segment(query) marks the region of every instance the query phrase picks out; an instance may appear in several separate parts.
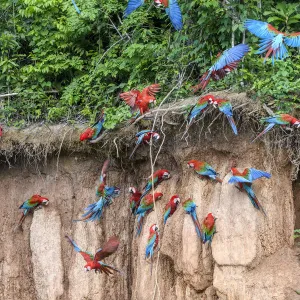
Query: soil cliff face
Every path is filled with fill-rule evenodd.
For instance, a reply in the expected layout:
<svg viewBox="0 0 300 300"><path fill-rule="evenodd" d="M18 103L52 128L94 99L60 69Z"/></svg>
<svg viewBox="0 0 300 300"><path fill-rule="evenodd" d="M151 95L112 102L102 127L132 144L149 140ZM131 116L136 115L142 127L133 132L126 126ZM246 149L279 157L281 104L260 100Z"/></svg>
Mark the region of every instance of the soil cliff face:
<svg viewBox="0 0 300 300"><path fill-rule="evenodd" d="M200 138L199 133L193 133L188 145L184 140L180 142L173 129L168 129L166 141L154 169L167 168L173 177L159 186L156 190L164 193L163 198L157 202L156 211L147 215L140 238L135 237L135 221L129 210L127 190L130 185L143 187L145 179L151 174L147 147L140 148L134 161L129 162L120 148L119 159L111 152L111 165L108 175L108 183L121 187L121 194L105 212L101 222L85 223L73 223L72 219L78 218L88 204L95 201L95 190L105 157L91 153L61 151L59 158L55 155L48 157L47 164L23 165L22 158L15 160L10 169L3 161L0 168L0 210L1 214L0 225L0 298L5 300L16 299L30 300L79 299L136 299L140 300L159 299L204 299L283 300L300 298L293 290L300 290L300 263L293 246L293 235L295 216L293 185L290 179L291 166L283 152L277 152L275 160L268 158L269 152L262 143L249 144L250 135L243 132L236 137L229 131ZM217 232L211 245L203 245L197 237L191 218L184 213L181 204L164 227L162 217L165 204L175 192L179 194L182 201L191 196L197 204L198 217L202 220L210 211L217 217ZM92 272L84 273L84 259L73 250L63 236L69 234L83 250L95 251L113 234L118 236L121 243L117 252L105 260L123 271L123 275L116 274L109 277ZM257 180L253 188L267 213L267 218L254 209L247 196L228 183L228 165L233 156L237 162L239 168L252 167L272 172L272 178ZM36 211L25 219L22 229L14 232L13 229L19 217L18 206L36 192L49 198L49 206ZM190 159L205 160L214 167L224 179L222 184L199 179L185 164ZM150 273L150 264L144 257L149 228L154 223L158 223L160 230L160 252L155 254L152 277Z"/></svg>

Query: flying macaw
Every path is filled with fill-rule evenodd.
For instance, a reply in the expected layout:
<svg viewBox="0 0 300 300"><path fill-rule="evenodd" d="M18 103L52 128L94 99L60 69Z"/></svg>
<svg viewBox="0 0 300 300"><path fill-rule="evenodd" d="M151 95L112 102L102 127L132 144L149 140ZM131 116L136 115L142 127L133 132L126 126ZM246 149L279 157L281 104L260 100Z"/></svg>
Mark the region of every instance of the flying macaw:
<svg viewBox="0 0 300 300"><path fill-rule="evenodd" d="M153 200L153 195L151 194L146 195L141 201L139 206L136 211L135 214L138 215L137 234L135 235L139 236L142 230L143 222L145 215L149 213L153 210L154 206L154 202L159 201L163 195L163 193L159 192L155 192L154 195L154 201Z"/></svg>
<svg viewBox="0 0 300 300"><path fill-rule="evenodd" d="M208 107L208 105L212 103L213 100L214 102L215 97L212 95L206 95L202 97L201 96L198 101L191 109L187 117L187 120L186 133L189 128L194 122L196 118L199 114L204 112Z"/></svg>
<svg viewBox="0 0 300 300"><path fill-rule="evenodd" d="M146 247L145 255L145 259L150 258L151 262L151 275L152 273L152 269L153 257L154 251L158 245L159 241L159 229L157 225L155 224L154 224L150 227L150 231L147 244Z"/></svg>
<svg viewBox="0 0 300 300"><path fill-rule="evenodd" d="M160 85L158 84L153 84L149 86L148 86L142 90L142 93L138 90L130 90L132 91L122 93L119 95L126 103L128 105L131 107L132 111L136 111L138 108L141 115L149 111L149 104L151 103L155 103L156 102L155 95L160 89ZM139 114L135 116L137 117Z"/></svg>
<svg viewBox="0 0 300 300"><path fill-rule="evenodd" d="M75 0L71 0L75 9L78 14L81 14L81 12L77 5L76 4Z"/></svg>
<svg viewBox="0 0 300 300"><path fill-rule="evenodd" d="M168 218L172 216L176 210L178 205L179 205L180 201L180 199L178 195L176 194L175 196L174 194L166 205L164 211L164 224L166 224Z"/></svg>
<svg viewBox="0 0 300 300"><path fill-rule="evenodd" d="M287 114L280 114L278 115L277 115L265 118L262 118L261 122L269 123L269 124L252 142L259 138L270 130L276 125L285 126L289 125L296 126L298 129L300 126L300 120L293 117Z"/></svg>
<svg viewBox="0 0 300 300"><path fill-rule="evenodd" d="M194 201L190 198L188 199L182 203L182 205L184 209L187 214L191 215L192 219L194 223L197 234L199 238L203 238L202 237L201 227L196 213L196 207L197 207Z"/></svg>
<svg viewBox="0 0 300 300"><path fill-rule="evenodd" d="M83 257L87 264L83 267L86 272L93 270L95 270L95 273L99 272L100 273L104 272L107 276L108 275L112 274L112 271L115 271L121 273L118 269L103 262L101 261L105 258L116 252L119 246L119 240L114 236L109 239L104 245L103 247L96 251L95 256L88 252L85 252L80 249L77 245L70 237L66 235L67 240L69 241L74 248L76 252L80 253Z"/></svg>
<svg viewBox="0 0 300 300"><path fill-rule="evenodd" d="M265 62L267 58L271 55L272 59L272 63L274 66L274 61L278 59L281 60L285 58L288 54L288 50L286 49L285 45L292 47L300 47L300 32L292 33L291 34L278 31L278 30L271 25L266 22L251 19L247 19L244 24L245 28L249 30L253 34L259 38L260 38L260 42L259 47L260 47L256 53L261 54L267 51L264 61Z"/></svg>
<svg viewBox="0 0 300 300"><path fill-rule="evenodd" d="M100 135L103 131L104 128L103 125L105 121L105 115L103 111L102 113L95 123L90 127L85 130L80 136L80 141L88 140L91 141L96 140Z"/></svg>
<svg viewBox="0 0 300 300"><path fill-rule="evenodd" d="M216 232L216 228L215 223L216 218L214 217L212 213L209 213L203 221L202 226L202 240L204 244L207 242L211 243L213 237Z"/></svg>
<svg viewBox="0 0 300 300"><path fill-rule="evenodd" d="M131 154L129 158L130 159L131 159L133 155L141 143L143 143L145 144L150 142L152 136L152 138L155 142L156 141L160 138L160 135L157 133L151 130L142 130L136 134L136 145Z"/></svg>
<svg viewBox="0 0 300 300"><path fill-rule="evenodd" d="M241 191L245 191L247 194L251 202L256 209L261 210L264 214L266 217L266 213L257 198L252 188L252 185L253 181L262 177L271 178L271 174L270 173L259 170L252 168L246 168L243 172L239 172L236 168L231 168L231 172L233 176L230 178L228 182L233 184L237 184L236 187Z"/></svg>
<svg viewBox="0 0 300 300"><path fill-rule="evenodd" d="M130 200L129 198L130 203L131 213L135 215L136 210L138 207L140 203L140 198L142 194L134 187L130 187L129 189L129 193L131 194Z"/></svg>
<svg viewBox="0 0 300 300"><path fill-rule="evenodd" d="M225 114L230 124L235 135L239 134L238 133L237 130L233 117L232 107L231 103L227 100L218 98L216 98L210 102L216 108L218 107L221 112Z"/></svg>
<svg viewBox="0 0 300 300"><path fill-rule="evenodd" d="M216 81L222 79L229 73L233 70L237 68L239 61L248 53L250 49L247 44L240 44L238 45L226 50L221 54L220 52L218 55L218 60L214 64L200 79L200 83L192 88L194 93L200 89L204 90L208 84L211 78Z"/></svg>
<svg viewBox="0 0 300 300"><path fill-rule="evenodd" d="M103 209L111 204L114 198L118 197L120 194L120 188L113 186L108 186L106 183L106 175L108 168L109 164L109 160L106 160L103 165L101 172L100 179L100 183L96 191L96 196L100 197L98 201L89 205L89 206L85 208L86 212L82 215L82 219L74 220L74 222L81 221L94 221L100 219L102 215L103 211Z"/></svg>
<svg viewBox="0 0 300 300"><path fill-rule="evenodd" d="M193 168L200 178L208 177L209 178L217 181L221 183L222 183L222 180L218 177L217 176L218 174L208 163L196 160L191 160L189 161L188 161L187 165L189 168Z"/></svg>
<svg viewBox="0 0 300 300"><path fill-rule="evenodd" d="M177 30L181 30L183 26L181 11L179 6L177 0L154 0L154 4L155 3L157 7L162 6L164 6L166 14L167 14L170 19L172 24L176 31ZM125 18L138 8L144 4L144 0L128 0L128 5L124 13Z"/></svg>
<svg viewBox="0 0 300 300"><path fill-rule="evenodd" d="M165 169L161 169L153 173L153 183L151 174L148 178L148 181L145 186L144 189L144 191L140 199L141 199L146 195L152 190L152 188L153 184L155 189L161 182L170 178L171 176L169 171Z"/></svg>
<svg viewBox="0 0 300 300"><path fill-rule="evenodd" d="M49 201L49 199L36 194L29 199L24 202L24 203L18 208L23 210L21 217L17 226L15 227L17 228L22 225L23 222L27 214L33 210L35 210L39 208L41 208L42 205L48 205Z"/></svg>

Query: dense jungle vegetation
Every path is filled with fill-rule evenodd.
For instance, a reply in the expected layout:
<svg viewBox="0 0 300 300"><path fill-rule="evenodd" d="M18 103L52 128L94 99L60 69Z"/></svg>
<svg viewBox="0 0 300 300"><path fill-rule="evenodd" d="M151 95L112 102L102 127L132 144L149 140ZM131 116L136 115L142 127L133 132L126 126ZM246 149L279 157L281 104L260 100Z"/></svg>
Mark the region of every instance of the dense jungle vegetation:
<svg viewBox="0 0 300 300"><path fill-rule="evenodd" d="M190 88L212 63L219 52L244 41L251 46L251 52L235 72L221 81L211 83L205 91L220 89L245 90L249 92L254 100L268 101L275 109L288 112L299 104L300 66L299 49L288 47L289 57L283 61L276 61L274 68L269 60L265 65L262 57L254 53L258 48L258 39L244 30L242 23L247 17L269 22L280 30L288 32L300 31L300 6L298 1L248 0L179 0L184 20L184 29L178 32L174 30L163 10L155 8L150 0L126 19L122 19L127 0L75 0L82 13L77 15L71 0L1 0L0 5L0 122L16 126L23 126L33 122L49 121L48 122L92 120L102 107L107 108L108 118L106 127L111 128L118 122L127 118L131 115L129 110L117 95L122 91L137 88L156 82L162 84L162 90L158 95L158 100L162 100L167 93L175 86L170 100L191 95ZM18 95L4 96L16 93Z"/></svg>

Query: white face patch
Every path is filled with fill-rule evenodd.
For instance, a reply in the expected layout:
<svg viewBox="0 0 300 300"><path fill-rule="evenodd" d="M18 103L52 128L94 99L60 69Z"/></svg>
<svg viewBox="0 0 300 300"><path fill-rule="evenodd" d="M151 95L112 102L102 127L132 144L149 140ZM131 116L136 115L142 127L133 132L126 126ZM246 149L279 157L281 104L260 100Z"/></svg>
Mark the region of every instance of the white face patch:
<svg viewBox="0 0 300 300"><path fill-rule="evenodd" d="M164 172L163 175L164 178L169 178L170 176L170 174L166 172Z"/></svg>
<svg viewBox="0 0 300 300"><path fill-rule="evenodd" d="M179 204L180 202L180 198L175 198L174 201L175 204Z"/></svg>
<svg viewBox="0 0 300 300"><path fill-rule="evenodd" d="M189 167L194 168L194 164L193 163L189 163L188 166Z"/></svg>

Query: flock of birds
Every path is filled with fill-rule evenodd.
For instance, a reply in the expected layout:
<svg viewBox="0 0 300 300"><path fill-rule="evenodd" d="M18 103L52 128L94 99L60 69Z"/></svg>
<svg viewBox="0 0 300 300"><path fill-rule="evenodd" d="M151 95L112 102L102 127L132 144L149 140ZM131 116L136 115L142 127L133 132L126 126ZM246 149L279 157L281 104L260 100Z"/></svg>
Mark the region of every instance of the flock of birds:
<svg viewBox="0 0 300 300"><path fill-rule="evenodd" d="M289 34L280 32L268 23L255 20L246 20L244 26L252 33L261 39L258 54L266 53L265 59L271 56L273 64L276 59L284 59L287 55L287 50L285 45L293 47L300 47L300 32ZM154 210L154 203L163 197L163 193L156 191L153 195L149 193L158 187L162 182L171 178L170 172L166 169L160 169L152 174L141 192L135 187L129 187L130 198L129 203L132 214L137 217L136 236L141 234L145 217ZM193 87L193 91L204 90L209 83L210 79L217 80L223 79L228 73L237 68L239 62L249 51L249 46L245 44L240 44L219 54L216 62L201 76L199 84ZM74 222L82 221L86 222L99 220L102 216L104 209L112 204L114 199L120 195L120 188L108 185L106 181L109 160L106 160L101 171L100 182L96 190L97 201L86 207L82 217ZM86 271L95 270L95 272L103 272L110 275L112 271L121 272L116 268L103 262L103 259L117 251L119 244L118 238L113 236L94 255L88 252L82 251L70 237L66 235L67 239L77 252L81 254L87 263L84 267ZM234 164L231 168L232 176L228 182L235 185L238 190L246 193L254 207L266 216L266 213L256 196L253 189L253 182L262 177L270 178L272 174L252 168L247 168L241 173ZM226 115L234 134L238 134L237 128L233 118L232 106L230 102L224 99L217 98L212 95L205 95L199 99L189 112L186 121L186 133L197 117L205 112L209 106L217 108ZM160 84L153 84L140 91L135 89L130 91L121 93L120 96L133 111L138 111L133 120L149 111L151 103L155 104L155 96L160 90ZM211 242L216 231L215 216L210 212L203 221L199 222L196 211L197 206L190 197L181 204L187 214L191 215L197 235L204 243ZM180 8L176 0L154 0L156 5L163 6L173 25L176 30L182 29L183 25ZM300 120L286 114L278 114L261 120L269 125L252 141L260 137L276 125L284 127L290 125L300 128ZM206 162L195 160L187 161L187 166L193 169L198 177L205 180L211 180L222 183L213 167ZM105 112L103 112L94 124L85 130L80 136L80 141L95 141L104 132ZM22 215L17 227L21 226L28 213L49 203L49 199L38 195L33 195L30 199L26 200L19 208L23 210ZM150 225L148 240L145 251L145 257L152 259L159 242L159 230L157 224ZM131 159L138 147L142 144L150 144L161 137L157 132L150 130L142 130L136 134L136 144L130 158ZM164 224L176 211L181 200L178 194L172 196L165 206L163 218ZM129 0L124 16L126 17L143 4L145 0ZM80 15L81 12L74 0L72 1L76 10Z"/></svg>

